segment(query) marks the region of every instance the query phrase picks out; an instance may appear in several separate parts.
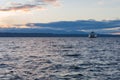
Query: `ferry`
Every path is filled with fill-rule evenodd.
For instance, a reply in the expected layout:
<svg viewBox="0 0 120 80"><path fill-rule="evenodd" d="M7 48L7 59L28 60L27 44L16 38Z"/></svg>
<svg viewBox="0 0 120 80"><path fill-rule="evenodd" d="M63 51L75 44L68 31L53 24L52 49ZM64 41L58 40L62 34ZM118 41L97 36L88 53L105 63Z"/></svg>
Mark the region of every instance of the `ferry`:
<svg viewBox="0 0 120 80"><path fill-rule="evenodd" d="M98 35L94 32L92 32L87 36L90 38L96 38L97 36Z"/></svg>

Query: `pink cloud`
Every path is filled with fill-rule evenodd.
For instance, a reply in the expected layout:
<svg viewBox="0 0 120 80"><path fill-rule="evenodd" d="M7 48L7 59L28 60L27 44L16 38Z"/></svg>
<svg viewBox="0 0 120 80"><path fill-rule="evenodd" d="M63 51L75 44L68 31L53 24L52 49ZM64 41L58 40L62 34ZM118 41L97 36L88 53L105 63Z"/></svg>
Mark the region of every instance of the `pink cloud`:
<svg viewBox="0 0 120 80"><path fill-rule="evenodd" d="M3 9L0 9L0 11L15 11L19 10L26 11L30 11L32 8L43 9L41 6L31 5L20 5L22 6L11 7Z"/></svg>
<svg viewBox="0 0 120 80"><path fill-rule="evenodd" d="M0 11L19 11L17 10L24 11L31 11L33 9L40 9L40 10L45 8L43 7L47 5L51 5L55 6L59 5L59 4L58 0L33 0L33 2L31 3L23 3L15 2L11 2L10 6L2 8L0 8Z"/></svg>
<svg viewBox="0 0 120 80"><path fill-rule="evenodd" d="M43 0L44 2L49 3L55 6L59 6L60 5L58 1L59 0Z"/></svg>

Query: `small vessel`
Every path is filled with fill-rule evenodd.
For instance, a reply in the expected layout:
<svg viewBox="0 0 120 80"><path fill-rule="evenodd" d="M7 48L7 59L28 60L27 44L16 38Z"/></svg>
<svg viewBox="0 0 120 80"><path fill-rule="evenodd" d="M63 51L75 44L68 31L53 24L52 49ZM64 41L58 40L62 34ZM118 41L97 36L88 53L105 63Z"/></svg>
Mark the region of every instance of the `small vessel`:
<svg viewBox="0 0 120 80"><path fill-rule="evenodd" d="M96 33L92 31L88 36L90 38L96 38L97 36L97 34Z"/></svg>

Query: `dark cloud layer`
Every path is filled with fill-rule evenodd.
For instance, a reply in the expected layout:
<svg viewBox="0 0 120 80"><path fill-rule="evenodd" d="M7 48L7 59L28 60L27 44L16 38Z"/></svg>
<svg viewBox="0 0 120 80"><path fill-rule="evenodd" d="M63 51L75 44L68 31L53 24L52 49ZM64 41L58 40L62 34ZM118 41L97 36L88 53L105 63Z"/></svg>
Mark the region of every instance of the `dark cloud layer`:
<svg viewBox="0 0 120 80"><path fill-rule="evenodd" d="M44 23L30 23L25 26L34 27L39 27L37 28L41 27L45 27L43 28L48 27L53 29L57 29L65 31L72 33L74 32L75 33L80 33L81 35L81 32L87 32L96 31L98 33L120 33L120 20L108 20L104 21L106 20L102 21L88 20L79 20L75 21L62 21L58 22L46 23L42 24Z"/></svg>
<svg viewBox="0 0 120 80"><path fill-rule="evenodd" d="M25 32L34 33L55 33L60 34L58 33L73 34L82 34L92 31L96 31L98 33L120 33L120 20L115 20L103 21L87 20L80 20L76 21L61 21L57 22L45 23L29 23L24 26L27 26L27 28L14 28L0 29L0 33L1 31L4 32L23 32L27 33ZM15 25L18 26L23 26L21 25Z"/></svg>
<svg viewBox="0 0 120 80"><path fill-rule="evenodd" d="M31 23L27 24L27 26L31 26L31 24L34 28L34 26L37 27L35 26L40 27L38 26L46 27L59 28L69 30L83 30L98 29L102 29L113 28L120 27L120 20L114 20L106 21L102 21L88 20L80 20L76 21L62 21L58 22L46 23L42 24L44 23Z"/></svg>

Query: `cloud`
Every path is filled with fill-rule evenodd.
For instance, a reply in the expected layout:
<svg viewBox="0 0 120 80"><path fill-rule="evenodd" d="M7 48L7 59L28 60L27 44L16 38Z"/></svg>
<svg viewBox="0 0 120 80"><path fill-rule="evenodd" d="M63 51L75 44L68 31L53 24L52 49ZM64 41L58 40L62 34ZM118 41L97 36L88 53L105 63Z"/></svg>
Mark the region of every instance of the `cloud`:
<svg viewBox="0 0 120 80"><path fill-rule="evenodd" d="M43 1L51 4L55 6L59 6L60 5L58 1L56 0L43 0Z"/></svg>
<svg viewBox="0 0 120 80"><path fill-rule="evenodd" d="M116 8L114 7L119 8L119 6L120 0L98 0L97 4L101 6L112 8Z"/></svg>
<svg viewBox="0 0 120 80"><path fill-rule="evenodd" d="M59 4L58 0L36 0L28 1L26 0L27 2L22 1L24 2L16 2L16 0L12 1L10 1L8 5L4 7L0 7L0 11L19 11L17 10L24 11L30 11L34 9L41 9L39 10L44 9L45 6L47 5L51 5L55 6L59 5ZM5 4L4 5L0 5L0 6L4 6ZM6 4L7 4L7 3L6 2Z"/></svg>
<svg viewBox="0 0 120 80"><path fill-rule="evenodd" d="M34 28L35 27L39 27L37 28L42 27L46 28L45 27L53 28L56 29L54 28L66 31L76 32L80 31L84 32L88 32L95 31L99 33L120 33L120 20L108 20L104 21L106 20L102 21L88 20L80 20L76 21L62 21L58 22L44 23L30 23L26 24L26 26L30 26Z"/></svg>
<svg viewBox="0 0 120 80"><path fill-rule="evenodd" d="M33 28L35 26L39 27L40 26L45 27L49 27L47 26L57 28L70 29L74 29L72 30L77 29L87 29L85 30L89 29L87 30L92 29L103 29L112 28L110 29L114 28L118 29L120 25L120 20L105 20L101 21L91 20L79 20L75 21L61 21L48 23L29 23L25 25L30 26L32 24Z"/></svg>
<svg viewBox="0 0 120 80"><path fill-rule="evenodd" d="M120 32L116 33L112 33L115 35L120 35Z"/></svg>
<svg viewBox="0 0 120 80"><path fill-rule="evenodd" d="M117 33L116 34L120 33L120 20L106 20L102 21L90 20L79 20L75 21L61 21L57 22L45 23L29 23L25 24L11 25L3 25L7 27L1 27L5 29L1 29L0 28L0 32L2 30L2 32L13 32L14 29L14 32L25 32L32 33L30 32L36 33L34 32L41 33L55 33L60 34L58 33L74 34L81 34L91 32L91 31L95 31L97 33L107 34L109 33L113 34Z"/></svg>
<svg viewBox="0 0 120 80"><path fill-rule="evenodd" d="M113 28L106 28L102 30L120 30L120 27L117 27Z"/></svg>
<svg viewBox="0 0 120 80"><path fill-rule="evenodd" d="M105 5L105 1L104 0L100 0L99 2L98 0L98 5Z"/></svg>
<svg viewBox="0 0 120 80"><path fill-rule="evenodd" d="M19 10L26 11L30 11L32 8L43 9L43 7L34 5L27 4L25 5L18 6L6 8L4 9L0 9L0 11L15 11Z"/></svg>

